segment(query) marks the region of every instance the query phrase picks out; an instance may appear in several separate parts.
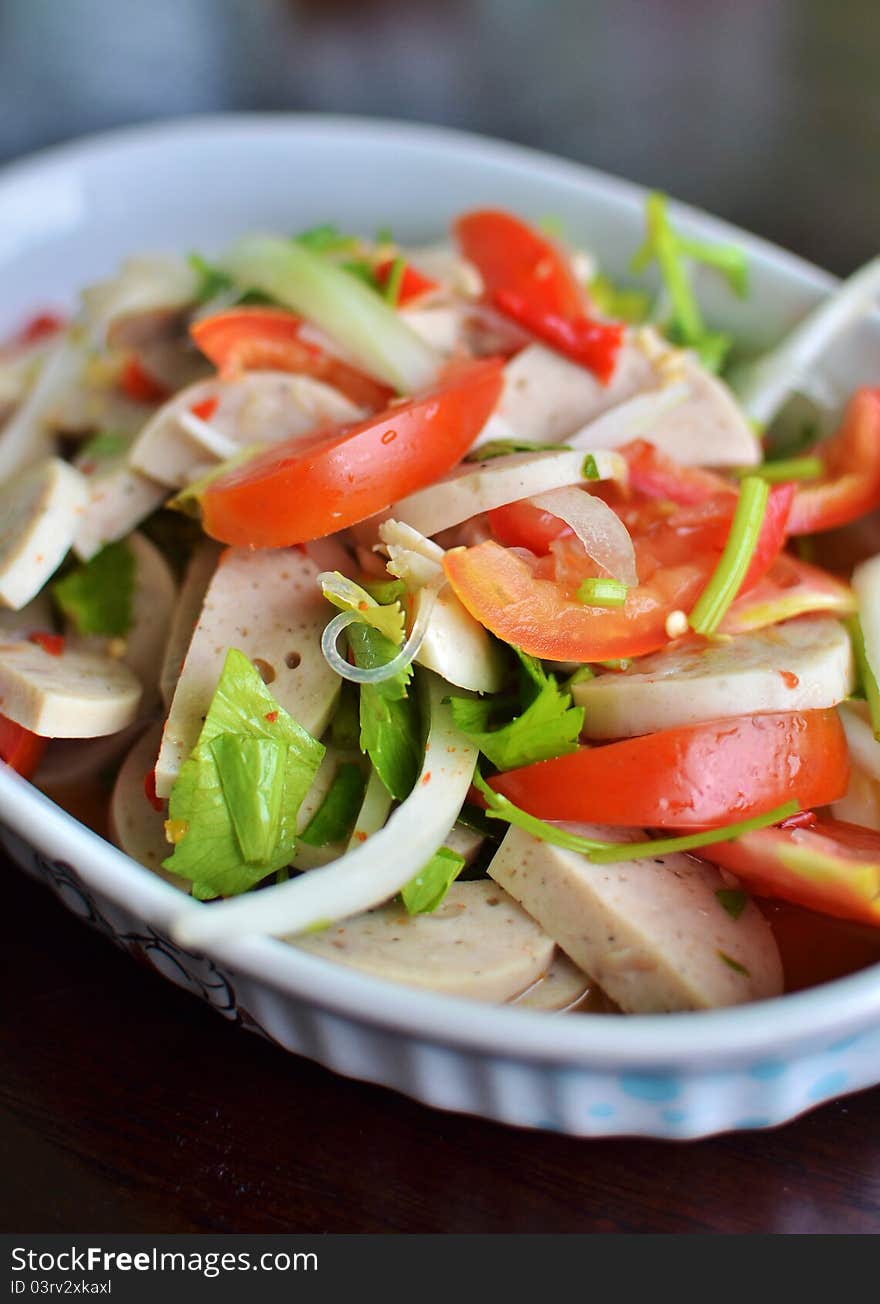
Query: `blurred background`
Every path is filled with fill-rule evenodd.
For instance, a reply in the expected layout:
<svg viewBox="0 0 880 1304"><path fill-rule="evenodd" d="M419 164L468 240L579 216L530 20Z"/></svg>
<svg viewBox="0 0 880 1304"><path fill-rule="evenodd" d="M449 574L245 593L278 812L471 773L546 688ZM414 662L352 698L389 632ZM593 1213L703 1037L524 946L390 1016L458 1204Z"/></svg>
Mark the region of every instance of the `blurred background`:
<svg viewBox="0 0 880 1304"><path fill-rule="evenodd" d="M167 116L220 111L300 110L386 116L451 125L536 146L663 189L771 238L842 274L880 248L880 0L147 0L0 0L0 162L83 133Z"/></svg>

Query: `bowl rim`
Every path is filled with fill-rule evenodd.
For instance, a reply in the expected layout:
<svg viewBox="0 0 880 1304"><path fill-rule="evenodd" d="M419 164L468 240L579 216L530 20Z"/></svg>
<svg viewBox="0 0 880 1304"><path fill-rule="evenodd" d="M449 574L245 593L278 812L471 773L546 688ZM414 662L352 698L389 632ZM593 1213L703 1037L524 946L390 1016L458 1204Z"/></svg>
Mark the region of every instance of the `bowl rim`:
<svg viewBox="0 0 880 1304"><path fill-rule="evenodd" d="M250 937L209 947L204 955L270 988L344 1018L427 1042L509 1060L541 1061L567 1067L705 1070L768 1056L778 1058L802 1044L844 1038L880 1020L880 965L799 993L726 1009L658 1015L629 1015L622 1019L586 1014L575 1020L551 1019L545 1013L472 1001L388 982L302 952L276 939ZM443 155L506 161L535 178L558 177L615 203L641 210L646 189L632 182L527 147L455 129L377 118L291 113L238 113L174 118L99 133L43 149L0 168L0 198L33 175L98 162L130 166L133 151L167 149L205 139L223 140L233 149L268 133L290 140L406 142ZM181 893L74 818L20 776L0 766L0 822L41 853L72 865L84 883L161 931L180 910ZM694 207L674 202L671 207L676 220L718 239L732 240L818 296L833 286L837 279L796 255Z"/></svg>

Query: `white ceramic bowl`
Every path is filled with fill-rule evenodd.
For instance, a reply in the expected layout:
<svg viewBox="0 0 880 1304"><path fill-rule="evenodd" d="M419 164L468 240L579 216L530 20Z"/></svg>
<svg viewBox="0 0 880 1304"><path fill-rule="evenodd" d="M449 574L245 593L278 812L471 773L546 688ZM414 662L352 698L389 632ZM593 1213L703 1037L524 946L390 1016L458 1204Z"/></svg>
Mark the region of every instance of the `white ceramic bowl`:
<svg viewBox="0 0 880 1304"><path fill-rule="evenodd" d="M880 967L798 995L720 1012L644 1017L561 1017L459 1001L372 980L263 938L218 946L209 957L184 953L167 938L168 921L180 906L177 893L0 766L0 821L3 843L22 866L46 881L69 907L173 981L210 1002L220 1013L342 1073L389 1086L433 1105L520 1125L583 1135L639 1134L679 1138L779 1124L827 1099L880 1081ZM325 220L368 233L390 222L400 239L438 236L456 211L482 204L505 205L527 216L557 215L572 238L596 250L610 273L622 272L640 236L643 192L632 185L517 147L432 128L343 119L287 116L202 119L120 132L57 149L7 169L0 179L0 332L35 307L73 300L79 287L111 271L123 255L142 249L211 250L249 228L291 231ZM677 207L674 220L694 234L737 241L749 255L753 293L744 304L708 284L706 301L714 321L761 345L774 339L827 291L833 279L790 255L695 211ZM827 360L827 374L845 390L880 373L880 331L873 322Z"/></svg>

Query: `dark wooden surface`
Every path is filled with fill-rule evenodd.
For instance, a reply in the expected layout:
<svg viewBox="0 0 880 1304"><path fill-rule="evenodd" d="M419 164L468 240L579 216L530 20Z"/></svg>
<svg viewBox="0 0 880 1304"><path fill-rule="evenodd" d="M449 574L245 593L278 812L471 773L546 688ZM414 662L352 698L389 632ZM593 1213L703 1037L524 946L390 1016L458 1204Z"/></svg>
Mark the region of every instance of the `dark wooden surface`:
<svg viewBox="0 0 880 1304"><path fill-rule="evenodd" d="M246 1033L137 965L64 911L49 893L3 863L4 887L0 942L6 975L0 1023L0 1229L21 1231L266 1232L591 1232L598 1231L866 1233L880 1232L880 1089L831 1104L782 1129L684 1144L630 1140L588 1141L508 1129L479 1120L432 1111L388 1091L345 1080Z"/></svg>
<svg viewBox="0 0 880 1304"><path fill-rule="evenodd" d="M604 1230L832 1232L880 1231L880 1091L826 1107L776 1132L679 1145L632 1141L595 1143L514 1131L425 1109L388 1092L343 1080L247 1035L134 964L66 915L50 896L1 863L5 886L0 941L4 978L0 1025L0 1226L17 1230L213 1231L577 1231ZM236 109L286 108L379 114L447 123L554 150L690 199L844 273L877 250L880 127L880 11L875 0L745 0L713 5L684 0L260 0L154 0L147 6L104 0L47 5L5 0L0 5L0 159L86 131L167 114Z"/></svg>

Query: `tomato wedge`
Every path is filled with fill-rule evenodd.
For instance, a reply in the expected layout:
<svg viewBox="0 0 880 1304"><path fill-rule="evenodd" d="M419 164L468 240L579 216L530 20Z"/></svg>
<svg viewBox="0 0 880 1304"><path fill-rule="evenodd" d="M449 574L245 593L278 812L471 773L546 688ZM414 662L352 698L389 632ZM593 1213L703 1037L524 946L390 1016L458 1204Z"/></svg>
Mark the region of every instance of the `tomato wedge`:
<svg viewBox="0 0 880 1304"><path fill-rule="evenodd" d="M624 608L615 609L588 607L576 600L565 585L540 577L527 559L489 539L475 547L449 550L444 559L444 570L457 596L474 617L499 638L538 658L560 661L601 661L634 657L658 650L668 642L665 626L668 615L675 610L690 610L708 579L717 559L708 555L676 565L657 568L649 581L629 590Z"/></svg>
<svg viewBox="0 0 880 1304"><path fill-rule="evenodd" d="M572 319L585 312L585 298L567 259L552 242L519 219L501 210L475 210L456 219L453 229L463 255L479 269L487 297L491 299L499 292L514 291L527 296L533 309Z"/></svg>
<svg viewBox="0 0 880 1304"><path fill-rule="evenodd" d="M838 799L847 788L849 763L844 732L834 709L799 713L781 713L743 717L678 728L597 747L584 747L573 753L494 776L490 785L530 814L548 820L659 828L716 827L764 813L794 798L804 807L822 805Z"/></svg>
<svg viewBox="0 0 880 1304"><path fill-rule="evenodd" d="M350 427L318 431L272 447L207 484L201 496L204 529L210 536L232 545L247 547L281 547L305 542L337 532L379 512L398 499L431 484L458 463L490 415L501 391L503 359L485 359L453 365L435 387Z"/></svg>
<svg viewBox="0 0 880 1304"><path fill-rule="evenodd" d="M840 821L822 819L807 827L766 829L747 834L733 842L717 844L700 850L700 855L732 871L751 889L764 895L781 898L837 917L880 925L880 833Z"/></svg>
<svg viewBox="0 0 880 1304"><path fill-rule="evenodd" d="M741 592L725 616L720 628L722 634L736 634L755 630L809 613L823 611L842 616L852 614L857 608L856 598L849 586L821 569L784 553L777 558L767 573L745 595Z"/></svg>
<svg viewBox="0 0 880 1304"><path fill-rule="evenodd" d="M119 382L121 389L126 396L136 402L155 405L168 400L171 392L166 385L146 370L137 357L132 355L127 361L122 371Z"/></svg>
<svg viewBox="0 0 880 1304"><path fill-rule="evenodd" d="M592 319L586 312L587 302L566 258L547 239L518 219L499 210L481 210L462 215L453 227L463 253L480 271L487 301L549 345L591 371L604 383L611 378L623 337L623 324Z"/></svg>
<svg viewBox="0 0 880 1304"><path fill-rule="evenodd" d="M36 769L47 745L48 739L40 737L0 714L0 760L7 764L25 778L30 778Z"/></svg>
<svg viewBox="0 0 880 1304"><path fill-rule="evenodd" d="M864 388L857 391L848 404L840 430L816 451L824 461L825 473L820 481L798 487L788 525L789 534L798 535L825 531L851 522L880 506L880 388Z"/></svg>
<svg viewBox="0 0 880 1304"><path fill-rule="evenodd" d="M647 498L669 501L681 505L696 505L718 496L736 497L736 485L713 472L699 467L682 465L646 440L638 439L623 445L617 450L627 462L630 488Z"/></svg>
<svg viewBox="0 0 880 1304"><path fill-rule="evenodd" d="M405 263L397 295L396 306L403 306L438 288L438 282L420 272L410 264ZM382 288L386 286L397 259L386 259L376 265L373 272L377 284Z"/></svg>
<svg viewBox="0 0 880 1304"><path fill-rule="evenodd" d="M218 369L222 378L232 378L247 370L275 370L304 373L337 389L358 405L374 411L383 408L394 395L391 389L301 336L303 322L298 316L285 310L268 307L238 307L201 319L191 326L190 333L197 346Z"/></svg>

